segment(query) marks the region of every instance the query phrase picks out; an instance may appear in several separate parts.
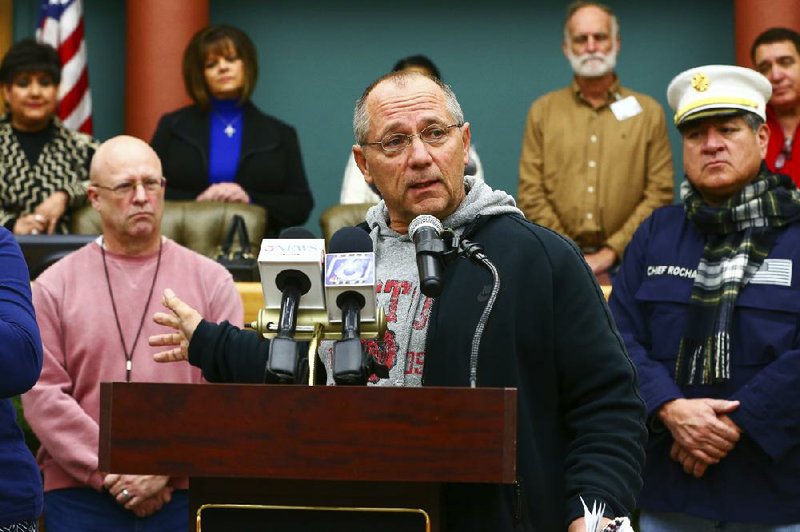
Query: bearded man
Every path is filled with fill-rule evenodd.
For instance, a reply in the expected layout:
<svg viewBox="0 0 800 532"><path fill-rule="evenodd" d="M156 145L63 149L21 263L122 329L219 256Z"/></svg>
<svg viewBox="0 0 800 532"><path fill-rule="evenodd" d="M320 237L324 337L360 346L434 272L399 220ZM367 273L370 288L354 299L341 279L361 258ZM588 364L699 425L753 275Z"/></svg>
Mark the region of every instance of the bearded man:
<svg viewBox="0 0 800 532"><path fill-rule="evenodd" d="M582 1L571 4L567 11L562 48L575 73L571 86L546 94L535 101L529 111L522 146L517 204L528 219L553 229L573 239L583 251L586 261L601 282L607 282L637 227L655 208L671 203L673 195L673 167L663 109L654 99L622 87L614 71L620 43L618 22L610 8L599 3Z"/></svg>

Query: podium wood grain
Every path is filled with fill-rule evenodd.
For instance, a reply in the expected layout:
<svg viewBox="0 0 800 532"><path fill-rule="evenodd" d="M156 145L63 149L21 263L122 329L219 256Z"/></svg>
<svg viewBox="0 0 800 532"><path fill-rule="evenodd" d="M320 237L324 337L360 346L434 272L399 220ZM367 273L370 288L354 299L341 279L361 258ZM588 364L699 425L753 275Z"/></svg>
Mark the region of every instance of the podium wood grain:
<svg viewBox="0 0 800 532"><path fill-rule="evenodd" d="M212 384L105 383L101 384L100 469L104 471L144 474L331 480L509 483L515 481L516 413L516 389L330 387Z"/></svg>

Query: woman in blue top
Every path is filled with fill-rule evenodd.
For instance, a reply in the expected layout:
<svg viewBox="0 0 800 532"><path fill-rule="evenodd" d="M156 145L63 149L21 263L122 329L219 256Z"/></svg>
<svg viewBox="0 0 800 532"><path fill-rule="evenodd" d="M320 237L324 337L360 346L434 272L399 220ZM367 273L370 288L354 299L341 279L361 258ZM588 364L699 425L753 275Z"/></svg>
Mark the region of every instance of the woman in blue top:
<svg viewBox="0 0 800 532"><path fill-rule="evenodd" d="M225 25L214 25L199 31L186 48L183 59L183 74L185 86L194 104L164 115L160 120L151 143L162 162L164 175L167 179L166 198L253 203L267 208L267 234L276 235L281 228L304 224L313 206L313 200L306 178L296 132L292 127L275 118L261 112L250 100L258 74L256 51L252 41L239 29Z"/></svg>
<svg viewBox="0 0 800 532"><path fill-rule="evenodd" d="M16 422L16 415L11 398L30 389L37 382L42 366L42 344L32 304L28 270L16 241L9 231L0 226L0 322L0 531L28 532L37 530L36 522L42 510L42 484L39 469L25 442L23 433Z"/></svg>

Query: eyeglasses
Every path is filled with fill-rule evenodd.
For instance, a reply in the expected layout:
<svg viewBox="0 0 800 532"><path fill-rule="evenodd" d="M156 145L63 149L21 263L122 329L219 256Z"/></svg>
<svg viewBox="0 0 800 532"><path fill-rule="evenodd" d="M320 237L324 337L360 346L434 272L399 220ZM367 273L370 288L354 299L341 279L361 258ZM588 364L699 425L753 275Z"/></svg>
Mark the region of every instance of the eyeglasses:
<svg viewBox="0 0 800 532"><path fill-rule="evenodd" d="M410 145L414 137L419 137L422 142L429 145L440 145L445 142L451 129L460 127L464 124L454 124L446 126L438 124L431 124L417 134L410 135L399 133L388 134L378 142L362 143L361 146L380 146L383 151L387 153L396 153L402 151Z"/></svg>
<svg viewBox="0 0 800 532"><path fill-rule="evenodd" d="M785 165L787 160L791 160L792 144L792 138L787 138L784 143L783 147L776 157L774 165L776 169L782 169Z"/></svg>
<svg viewBox="0 0 800 532"><path fill-rule="evenodd" d="M110 191L114 195L121 198L130 196L141 185L144 189L146 193L155 193L165 186L166 182L166 178L162 177L160 178L146 178L139 181L129 181L123 182L113 187L102 185L95 183L90 183L91 186Z"/></svg>

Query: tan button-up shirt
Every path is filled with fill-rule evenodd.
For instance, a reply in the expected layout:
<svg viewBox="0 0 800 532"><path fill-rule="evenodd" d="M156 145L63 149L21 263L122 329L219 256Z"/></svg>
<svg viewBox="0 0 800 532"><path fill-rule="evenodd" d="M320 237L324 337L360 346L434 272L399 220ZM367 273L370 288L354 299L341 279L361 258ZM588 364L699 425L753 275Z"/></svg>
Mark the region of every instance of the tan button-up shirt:
<svg viewBox="0 0 800 532"><path fill-rule="evenodd" d="M580 96L578 85L574 80L572 86L544 95L533 103L528 114L521 155L518 205L528 219L551 228L568 236L585 250L607 245L621 256L637 227L656 207L671 203L673 196L673 171L671 154L663 110L657 102L648 96L622 88L617 79L610 89L605 104L596 109ZM620 120L612 112L610 104L632 95L643 110L635 116Z"/></svg>

